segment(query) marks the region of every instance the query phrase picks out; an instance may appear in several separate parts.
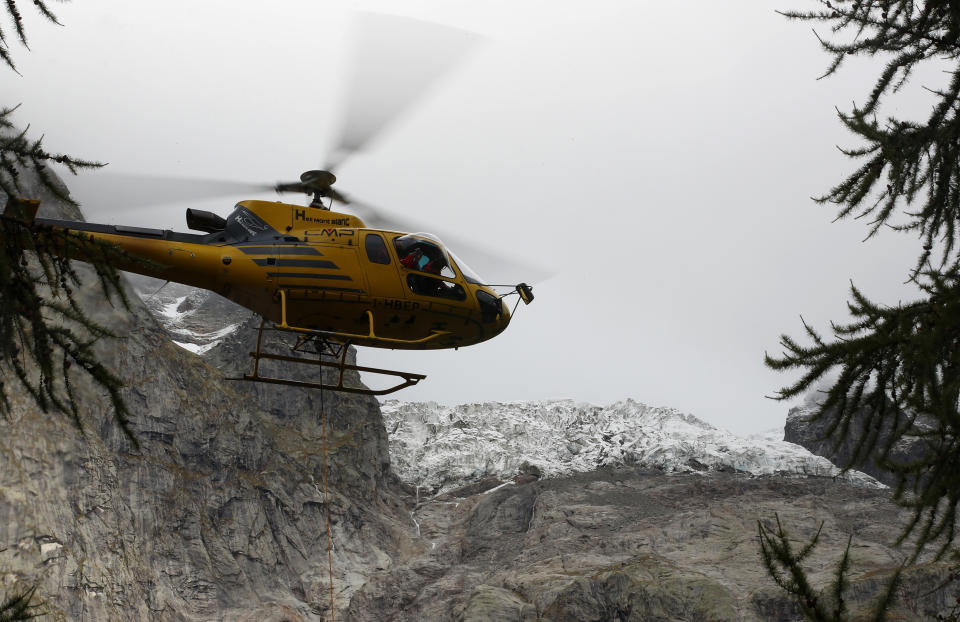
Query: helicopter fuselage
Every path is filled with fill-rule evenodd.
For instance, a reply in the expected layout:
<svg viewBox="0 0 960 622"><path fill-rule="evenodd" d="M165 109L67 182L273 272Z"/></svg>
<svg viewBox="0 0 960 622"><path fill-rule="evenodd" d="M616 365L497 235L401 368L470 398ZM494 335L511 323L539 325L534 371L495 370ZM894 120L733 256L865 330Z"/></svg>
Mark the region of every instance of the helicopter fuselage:
<svg viewBox="0 0 960 622"><path fill-rule="evenodd" d="M498 294L464 272L443 248L439 241L419 234L370 229L357 216L280 202L242 201L223 224L223 229L203 234L178 233L166 230L38 219L36 224L66 229L121 248L129 258L120 261L119 269L211 290L280 325L303 331L318 331L349 340L358 345L398 349L441 349L472 345L494 337L507 327L511 315Z"/></svg>

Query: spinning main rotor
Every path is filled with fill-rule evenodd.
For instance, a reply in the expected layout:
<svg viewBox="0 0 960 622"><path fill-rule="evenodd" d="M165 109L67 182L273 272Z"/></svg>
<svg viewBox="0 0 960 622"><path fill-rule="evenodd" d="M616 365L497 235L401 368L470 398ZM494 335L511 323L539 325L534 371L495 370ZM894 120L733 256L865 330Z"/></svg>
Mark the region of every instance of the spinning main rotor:
<svg viewBox="0 0 960 622"><path fill-rule="evenodd" d="M335 127L335 139L321 168L303 172L297 181L284 181L266 184L204 178L187 178L102 172L94 173L86 184L96 184L89 197L82 197L88 204L122 204L125 211L131 207L166 204L219 197L244 198L244 194L262 193L271 190L281 193L301 193L311 197L310 207L329 210L334 202L347 206L369 226L380 229L405 232L428 231L439 233L434 225L424 226L403 215L397 215L361 201L334 187L338 177L333 173L352 155L366 149L392 124L433 88L472 51L480 40L477 36L457 29L400 17L361 13L356 15L353 58L341 107L342 115ZM546 274L543 270L522 268L501 255L444 233L442 239L465 257L471 265L487 275L509 279L521 272L533 280Z"/></svg>

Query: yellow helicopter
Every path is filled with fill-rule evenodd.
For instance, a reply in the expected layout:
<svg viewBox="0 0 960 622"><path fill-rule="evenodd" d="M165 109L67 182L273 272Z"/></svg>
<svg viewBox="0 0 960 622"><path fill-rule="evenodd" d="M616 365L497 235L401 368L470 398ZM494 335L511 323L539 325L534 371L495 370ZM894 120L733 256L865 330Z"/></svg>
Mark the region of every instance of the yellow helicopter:
<svg viewBox="0 0 960 622"><path fill-rule="evenodd" d="M252 373L242 379L318 388L322 383L289 380L261 375L259 363L263 359L336 367L341 371L338 384L322 388L381 396L418 383L425 375L351 365L346 362L346 345L396 349L446 349L476 344L500 334L508 325L512 314L502 298L436 237L427 233L409 233L370 228L358 216L332 211L322 199L333 196L346 202L331 186L337 178L326 170L304 172L300 182L276 185L278 192L309 192L315 196L310 206L255 200L239 202L226 219L207 211L187 209L187 227L203 234L182 233L158 229L34 218L39 202L19 200L19 207L35 225L79 233L92 242L105 242L123 250L128 259L117 262L118 269L210 290L262 315ZM291 349L301 353L309 343L318 354L336 343L337 361L315 360L264 352L261 347L266 320L272 322L274 329L296 334L299 338ZM404 382L386 389L374 390L343 385L343 374L347 370L400 377ZM513 290L527 305L534 299L531 286L521 282Z"/></svg>

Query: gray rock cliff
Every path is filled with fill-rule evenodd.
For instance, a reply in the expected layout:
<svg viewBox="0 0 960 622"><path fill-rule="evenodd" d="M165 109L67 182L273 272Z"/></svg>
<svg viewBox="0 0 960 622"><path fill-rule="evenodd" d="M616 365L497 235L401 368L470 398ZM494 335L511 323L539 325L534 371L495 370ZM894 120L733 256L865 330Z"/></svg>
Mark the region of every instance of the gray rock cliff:
<svg viewBox="0 0 960 622"><path fill-rule="evenodd" d="M857 620L865 613L904 553L889 546L902 517L881 490L820 477L786 478L775 476L753 477L730 473L668 475L658 471L621 467L497 488L484 494L447 495L422 502L414 512L422 539L431 542L429 550L375 574L352 599L349 620L476 620L769 622L803 620L795 604L765 576L757 549L757 519L772 522L776 513L798 541L808 539L823 520L821 547L807 564L814 584L828 584L850 533L854 534L852 584L847 601ZM926 620L944 610L956 596L956 585L940 587L948 573L947 564L924 563L907 572L893 620Z"/></svg>
<svg viewBox="0 0 960 622"><path fill-rule="evenodd" d="M788 413L784 429L784 440L804 447L812 453L822 456L841 468L850 464L858 438L862 438L866 412L859 413L852 423L850 436L838 445L835 437L827 434L829 426L828 417L817 419L813 417L817 410L816 404L809 400L804 404L791 408ZM925 442L921 437L905 435L892 448L890 458L897 463L909 463L922 457L925 453ZM896 476L878 464L872 456L853 467L872 476L890 486L896 485ZM882 445L889 437L890 426L877 432L878 446ZM923 421L916 424L922 426Z"/></svg>

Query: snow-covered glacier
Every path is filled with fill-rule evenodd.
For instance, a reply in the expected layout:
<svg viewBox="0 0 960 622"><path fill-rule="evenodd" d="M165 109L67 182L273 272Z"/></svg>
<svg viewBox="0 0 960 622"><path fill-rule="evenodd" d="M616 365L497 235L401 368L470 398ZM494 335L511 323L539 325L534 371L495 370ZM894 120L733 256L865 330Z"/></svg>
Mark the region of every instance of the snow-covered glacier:
<svg viewBox="0 0 960 622"><path fill-rule="evenodd" d="M381 407L389 439L393 471L405 482L436 493L450 490L492 475L504 480L514 477L525 463L537 467L547 477L594 470L604 466L634 465L670 472L696 472L734 470L754 475L839 476L839 470L826 459L815 455L800 446L777 439L768 434L741 437L671 408L653 407L628 399L605 407L565 400L498 403L494 402L446 406L431 402L385 401ZM841 477L870 486L883 486L867 475L852 470Z"/></svg>

